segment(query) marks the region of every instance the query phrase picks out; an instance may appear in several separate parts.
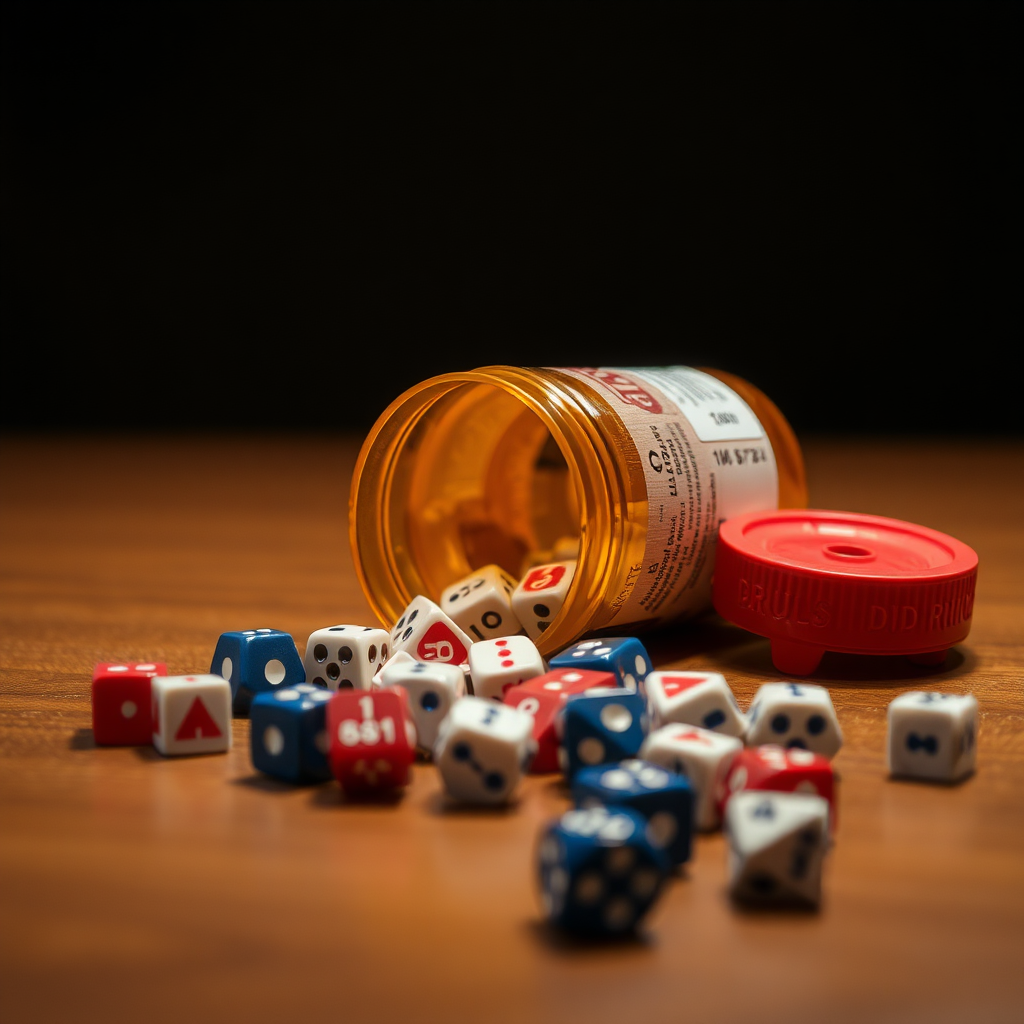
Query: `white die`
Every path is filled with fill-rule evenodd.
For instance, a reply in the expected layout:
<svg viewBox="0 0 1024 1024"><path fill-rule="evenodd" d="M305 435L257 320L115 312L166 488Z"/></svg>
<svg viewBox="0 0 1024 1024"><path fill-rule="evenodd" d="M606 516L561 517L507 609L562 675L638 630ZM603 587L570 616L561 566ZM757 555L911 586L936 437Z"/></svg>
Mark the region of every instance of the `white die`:
<svg viewBox="0 0 1024 1024"><path fill-rule="evenodd" d="M717 795L719 786L723 784L733 761L743 748L743 742L740 738L686 724L672 723L658 727L650 732L641 745L638 757L686 776L695 790L694 813L694 826L700 831L713 831L721 825Z"/></svg>
<svg viewBox="0 0 1024 1024"><path fill-rule="evenodd" d="M430 754L437 737L439 727L455 702L466 695L466 678L460 666L438 662L422 662L408 656L404 658L393 657L378 673L379 687L383 689L399 685L407 691L409 710L417 727L417 746L421 753Z"/></svg>
<svg viewBox="0 0 1024 1024"><path fill-rule="evenodd" d="M549 626L562 608L576 570L576 561L571 559L537 565L527 570L515 588L511 600L512 609L527 635L536 641Z"/></svg>
<svg viewBox="0 0 1024 1024"><path fill-rule="evenodd" d="M351 624L344 624L320 628L312 632L307 639L303 661L307 683L318 686L324 686L333 691L340 689L371 690L374 676L388 659L390 638L389 633L382 628Z"/></svg>
<svg viewBox="0 0 1024 1024"><path fill-rule="evenodd" d="M743 737L746 731L746 719L738 707L733 693L723 674L715 672L661 670L648 673L645 679L645 687L651 716L652 726L656 728L671 723L683 723L735 737Z"/></svg>
<svg viewBox="0 0 1024 1024"><path fill-rule="evenodd" d="M394 626L391 633L392 652L404 651L420 661L435 661L459 665L467 661L469 648L473 641L441 608L437 603L422 595L417 595L408 604Z"/></svg>
<svg viewBox="0 0 1024 1024"><path fill-rule="evenodd" d="M723 825L729 846L728 873L730 894L739 901L766 902L796 902L817 906L820 902L823 863L829 848L828 803L824 798L811 794L753 790L736 792L726 805Z"/></svg>
<svg viewBox="0 0 1024 1024"><path fill-rule="evenodd" d="M153 745L162 755L185 755L224 752L232 747L232 700L230 684L222 676L211 674L154 676L151 685L151 697L153 724Z"/></svg>
<svg viewBox="0 0 1024 1024"><path fill-rule="evenodd" d="M546 672L546 664L534 641L523 634L474 642L469 649L469 671L474 695L501 701L509 688Z"/></svg>
<svg viewBox="0 0 1024 1024"><path fill-rule="evenodd" d="M894 776L953 782L968 776L975 770L978 702L972 694L958 695L927 691L909 691L890 701L887 714L887 759L889 772Z"/></svg>
<svg viewBox="0 0 1024 1024"><path fill-rule="evenodd" d="M518 581L496 564L489 564L460 579L442 591L438 604L463 631L477 641L523 632L522 627L512 607L511 598Z"/></svg>
<svg viewBox="0 0 1024 1024"><path fill-rule="evenodd" d="M751 746L765 744L803 748L830 758L836 754L842 745L843 737L834 706L827 687L801 682L779 682L761 684L746 713L747 727L745 742Z"/></svg>
<svg viewBox="0 0 1024 1024"><path fill-rule="evenodd" d="M508 801L532 762L537 746L533 736L533 717L524 711L492 700L471 695L456 701L443 721L433 751L433 758L449 796L460 802L483 804L496 804Z"/></svg>
<svg viewBox="0 0 1024 1024"><path fill-rule="evenodd" d="M396 651L390 655L388 659L377 671L373 676L371 689L381 689L381 677L385 669L395 666L419 663L413 656L404 651Z"/></svg>

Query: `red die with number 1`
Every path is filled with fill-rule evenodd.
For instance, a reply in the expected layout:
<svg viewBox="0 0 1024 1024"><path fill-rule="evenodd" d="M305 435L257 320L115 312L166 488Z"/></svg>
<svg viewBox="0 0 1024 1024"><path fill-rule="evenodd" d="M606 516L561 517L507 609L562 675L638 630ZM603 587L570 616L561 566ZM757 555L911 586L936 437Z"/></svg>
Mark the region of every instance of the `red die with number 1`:
<svg viewBox="0 0 1024 1024"><path fill-rule="evenodd" d="M94 740L97 745L148 745L152 744L151 679L155 676L168 676L165 663L99 663L94 668L91 686L92 722Z"/></svg>

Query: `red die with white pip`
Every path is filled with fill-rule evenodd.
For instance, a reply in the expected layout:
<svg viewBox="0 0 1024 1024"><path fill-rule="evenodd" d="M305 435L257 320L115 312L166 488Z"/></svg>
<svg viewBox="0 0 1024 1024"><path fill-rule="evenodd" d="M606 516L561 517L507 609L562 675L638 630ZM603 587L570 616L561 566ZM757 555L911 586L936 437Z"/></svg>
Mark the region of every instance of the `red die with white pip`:
<svg viewBox="0 0 1024 1024"><path fill-rule="evenodd" d="M511 605L516 616L528 636L536 641L551 624L562 608L569 590L577 565L575 559L547 563L530 568L522 577L512 594Z"/></svg>
<svg viewBox="0 0 1024 1024"><path fill-rule="evenodd" d="M99 745L151 745L152 739L151 683L153 676L167 676L167 669L164 663L99 663L94 668L91 685L92 721L94 741Z"/></svg>
<svg viewBox="0 0 1024 1024"><path fill-rule="evenodd" d="M533 775L559 771L558 751L559 743L556 724L557 715L571 694L599 688L616 688L619 681L613 672L568 668L561 668L538 675L508 690L503 697L503 703L530 714L534 721L532 735L538 748L528 771Z"/></svg>
<svg viewBox="0 0 1024 1024"><path fill-rule="evenodd" d="M332 773L348 796L366 796L391 792L408 784L416 750L416 729L408 704L408 695L404 688L393 687L377 691L338 690L328 703L326 713L328 744L328 761Z"/></svg>
<svg viewBox="0 0 1024 1024"><path fill-rule="evenodd" d="M829 806L830 828L835 828L837 795L834 772L831 760L826 756L799 748L787 748L774 744L763 744L743 748L733 761L718 788L717 802L722 816L731 796L738 792L752 790L812 794L824 798Z"/></svg>
<svg viewBox="0 0 1024 1024"><path fill-rule="evenodd" d="M422 595L417 595L410 601L392 629L391 637L392 653L404 651L421 661L436 661L458 665L467 662L468 651L473 641L437 603Z"/></svg>
<svg viewBox="0 0 1024 1024"><path fill-rule="evenodd" d="M547 666L534 641L523 635L512 635L477 642L471 645L468 656L469 671L474 695L501 701L509 689L545 672Z"/></svg>

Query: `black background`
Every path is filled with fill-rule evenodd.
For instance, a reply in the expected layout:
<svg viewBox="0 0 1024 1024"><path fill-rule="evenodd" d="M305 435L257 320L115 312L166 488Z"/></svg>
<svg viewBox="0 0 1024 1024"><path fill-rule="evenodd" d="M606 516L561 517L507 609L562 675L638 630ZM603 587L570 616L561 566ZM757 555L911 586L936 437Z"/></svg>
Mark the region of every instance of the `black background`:
<svg viewBox="0 0 1024 1024"><path fill-rule="evenodd" d="M2 429L365 429L401 390L435 373L487 365L711 365L746 376L775 399L799 433L1024 435L1021 344L1022 8L1020 3L565 3L63 3L6 1L2 9Z"/></svg>

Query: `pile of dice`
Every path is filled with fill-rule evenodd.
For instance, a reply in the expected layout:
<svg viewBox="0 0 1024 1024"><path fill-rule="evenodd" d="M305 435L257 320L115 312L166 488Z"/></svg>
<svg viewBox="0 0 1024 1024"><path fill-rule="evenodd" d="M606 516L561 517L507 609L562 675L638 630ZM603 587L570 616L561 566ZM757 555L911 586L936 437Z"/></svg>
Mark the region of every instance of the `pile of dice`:
<svg viewBox="0 0 1024 1024"><path fill-rule="evenodd" d="M289 633L267 628L221 633L207 673L171 677L163 664L96 665L92 685L93 728L96 744L152 744L166 756L230 750L232 717L249 717L250 761L259 772L295 785L335 780L351 800L393 796L409 783L416 759L434 764L449 800L485 806L509 802L527 774L561 773L574 806L542 829L533 857L538 893L547 920L560 927L582 933L621 934L639 925L675 873L692 858L695 834L723 829L729 843L729 891L738 902L820 904L824 860L836 836L838 782L831 763L844 741L828 688L803 681L764 683L743 712L722 673L654 669L642 641L634 635L580 640L545 660L535 643L559 607L574 566L569 560L532 568L519 583L497 566L487 566L449 587L437 602L418 594L391 629L352 624L326 626L308 634L303 657ZM955 782L974 771L977 703L973 696L911 691L888 705L889 769L893 775Z"/></svg>

